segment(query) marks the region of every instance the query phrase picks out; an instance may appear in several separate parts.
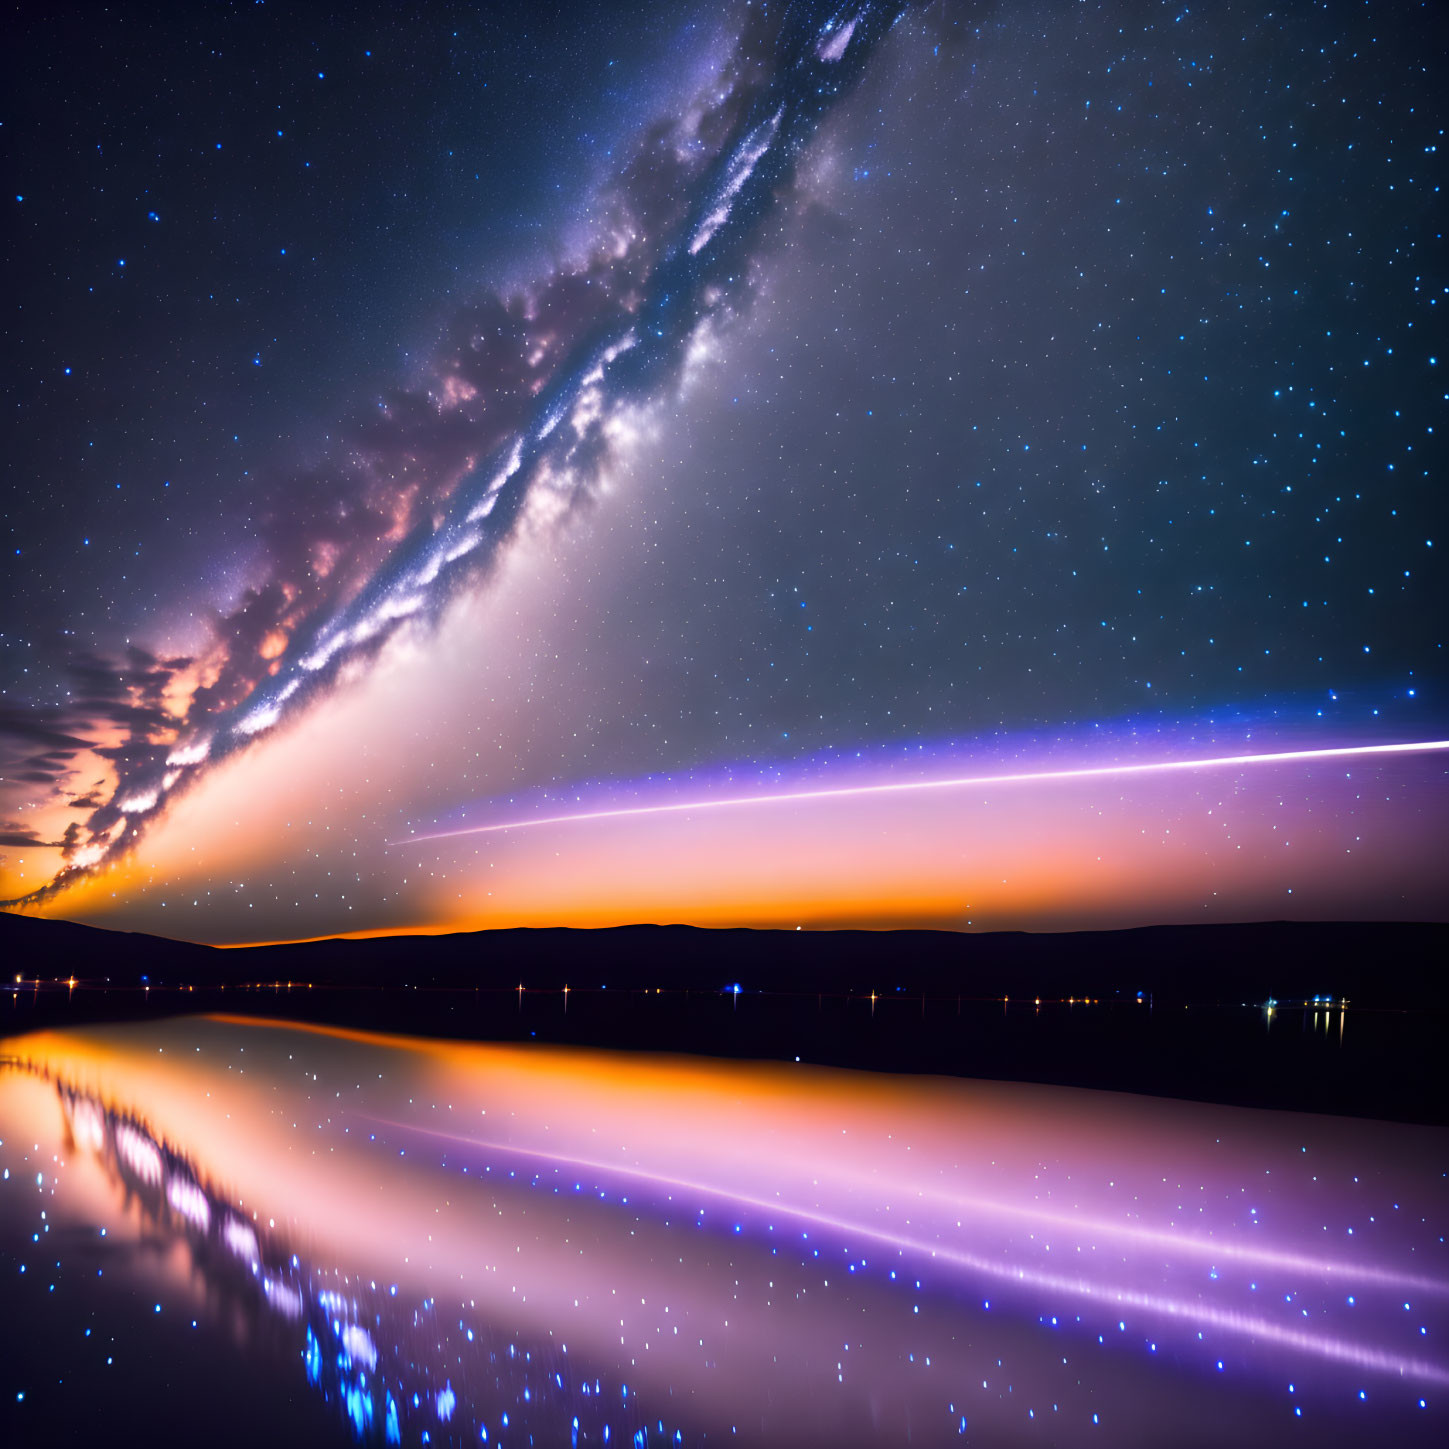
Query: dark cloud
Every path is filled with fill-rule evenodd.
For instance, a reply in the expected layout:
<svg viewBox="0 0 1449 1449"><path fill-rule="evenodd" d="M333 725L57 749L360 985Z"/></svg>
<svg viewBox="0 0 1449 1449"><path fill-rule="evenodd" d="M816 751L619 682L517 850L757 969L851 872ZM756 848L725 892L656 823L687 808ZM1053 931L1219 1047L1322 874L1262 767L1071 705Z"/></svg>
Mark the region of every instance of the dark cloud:
<svg viewBox="0 0 1449 1449"><path fill-rule="evenodd" d="M64 674L73 686L64 705L31 709L10 705L0 706L0 773L10 785L31 786L37 802L64 789L84 752L114 761L121 773L153 765L164 753L167 741L174 735L176 721L164 705L164 694L177 675L193 663L186 657L161 658L132 645L118 661L87 652L79 652L64 663ZM95 810L83 837L75 825L68 827L64 842L44 842L29 836L23 843L65 846L67 857L96 832L108 828L119 814L105 803L99 784L67 801L68 807Z"/></svg>
<svg viewBox="0 0 1449 1449"><path fill-rule="evenodd" d="M0 705L0 741L20 741L29 744L39 743L65 750L77 750L86 748L90 742L66 728L66 716L62 711L40 709L30 710L10 705Z"/></svg>
<svg viewBox="0 0 1449 1449"><path fill-rule="evenodd" d="M60 843L45 840L37 836L35 832L12 820L0 821L0 846L21 848L30 847L53 848Z"/></svg>

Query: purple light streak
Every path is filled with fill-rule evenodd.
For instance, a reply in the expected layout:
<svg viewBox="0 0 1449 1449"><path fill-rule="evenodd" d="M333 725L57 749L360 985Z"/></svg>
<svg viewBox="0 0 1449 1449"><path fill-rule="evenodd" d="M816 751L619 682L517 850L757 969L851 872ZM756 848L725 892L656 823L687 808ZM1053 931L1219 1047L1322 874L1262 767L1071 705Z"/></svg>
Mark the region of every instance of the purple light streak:
<svg viewBox="0 0 1449 1449"><path fill-rule="evenodd" d="M1417 754L1449 750L1449 739L1315 748L999 774L974 775L933 780L916 780L699 799L689 801L613 808L499 822L415 835L386 843L387 848L460 837L540 827L758 805L762 806L900 793L1150 775L1329 760Z"/></svg>

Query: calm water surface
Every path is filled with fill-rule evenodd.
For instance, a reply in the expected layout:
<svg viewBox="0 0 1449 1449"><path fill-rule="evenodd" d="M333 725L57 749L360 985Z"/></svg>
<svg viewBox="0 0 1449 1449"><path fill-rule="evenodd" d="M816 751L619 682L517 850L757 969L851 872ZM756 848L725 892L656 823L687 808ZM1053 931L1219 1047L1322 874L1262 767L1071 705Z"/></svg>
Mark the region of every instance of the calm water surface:
<svg viewBox="0 0 1449 1449"><path fill-rule="evenodd" d="M1449 1427L1448 1135L1439 1129L1041 1087L515 1044L475 1045L241 1018L194 1017L11 1038L0 1086L0 1265L6 1287L3 1429L7 1444L116 1439L440 1444L1071 1444L1440 1442Z"/></svg>

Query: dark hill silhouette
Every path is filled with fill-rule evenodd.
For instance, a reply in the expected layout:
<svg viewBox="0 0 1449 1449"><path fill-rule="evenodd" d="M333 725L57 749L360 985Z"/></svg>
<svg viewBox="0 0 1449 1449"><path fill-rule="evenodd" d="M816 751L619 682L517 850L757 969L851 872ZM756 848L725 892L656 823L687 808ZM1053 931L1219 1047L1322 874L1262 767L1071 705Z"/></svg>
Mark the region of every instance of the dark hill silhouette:
<svg viewBox="0 0 1449 1449"><path fill-rule="evenodd" d="M220 1010L424 1035L693 1053L1043 1082L1439 1123L1449 1120L1449 998L1442 962L1449 958L1449 927L1435 924L1295 923L1160 927L1092 933L792 932L641 926L602 930L536 929L316 942L225 950L173 940L11 915L0 917L0 944L10 977L0 979L1 1033ZM1347 1014L1300 1005L1319 995L1351 1000ZM16 987L15 974L53 984ZM1260 1007L1271 996L1281 1004L1271 1016Z"/></svg>
<svg viewBox="0 0 1449 1449"><path fill-rule="evenodd" d="M1147 991L1163 1002L1223 1003L1331 995L1350 997L1358 1006L1449 1005L1449 925L1434 923L1267 923L1146 927L1128 930L1039 934L1018 932L710 930L678 925L641 925L591 930L543 928L317 941L226 949L9 913L0 915L0 948L13 969L29 975L162 979L211 984L287 979L351 986L515 987L718 988L737 981L747 990L794 992L896 990L980 997L1086 995Z"/></svg>

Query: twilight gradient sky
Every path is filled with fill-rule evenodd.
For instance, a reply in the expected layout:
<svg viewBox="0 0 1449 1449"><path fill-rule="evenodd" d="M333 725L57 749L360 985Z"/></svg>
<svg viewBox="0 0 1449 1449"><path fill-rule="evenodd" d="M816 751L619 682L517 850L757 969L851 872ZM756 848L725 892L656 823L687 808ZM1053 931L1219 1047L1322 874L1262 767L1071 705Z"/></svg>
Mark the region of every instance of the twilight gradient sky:
<svg viewBox="0 0 1449 1449"><path fill-rule="evenodd" d="M5 63L5 570L0 643L0 895L46 913L218 942L390 930L637 921L1041 928L1291 916L1443 918L1449 893L1449 753L1439 750L981 784L982 777L1449 738L1445 661L1442 176L1431 6L913 5L437 8L419 17L361 5L339 16L198 8L161 23L142 10L36 7ZM971 786L851 795L841 790L966 777ZM474 834L478 826L622 810L634 813Z"/></svg>

